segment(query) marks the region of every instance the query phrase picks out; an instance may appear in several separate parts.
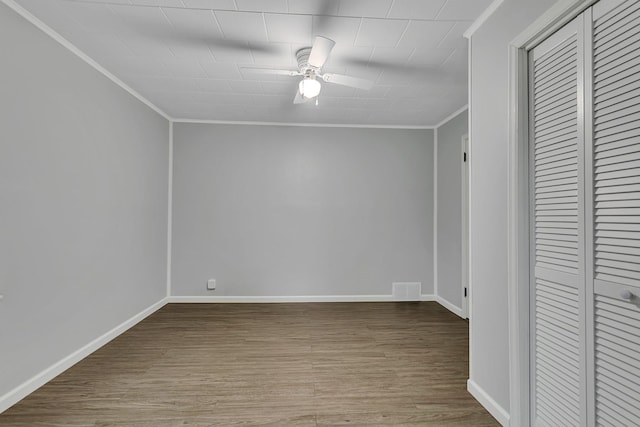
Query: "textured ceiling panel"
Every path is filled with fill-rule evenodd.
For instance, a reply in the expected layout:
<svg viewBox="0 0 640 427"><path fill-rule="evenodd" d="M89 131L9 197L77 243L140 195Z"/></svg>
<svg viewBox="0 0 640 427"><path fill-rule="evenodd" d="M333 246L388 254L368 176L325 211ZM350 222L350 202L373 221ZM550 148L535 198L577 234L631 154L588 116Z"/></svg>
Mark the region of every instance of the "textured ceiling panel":
<svg viewBox="0 0 640 427"><path fill-rule="evenodd" d="M492 0L16 0L22 6L169 115L175 119L404 126L433 126L467 103L467 45L462 34ZM374 82L369 91L323 81L318 103L292 104L301 77L267 74L250 69L297 70L296 51L311 46L317 34L337 42L321 72L344 74Z"/></svg>

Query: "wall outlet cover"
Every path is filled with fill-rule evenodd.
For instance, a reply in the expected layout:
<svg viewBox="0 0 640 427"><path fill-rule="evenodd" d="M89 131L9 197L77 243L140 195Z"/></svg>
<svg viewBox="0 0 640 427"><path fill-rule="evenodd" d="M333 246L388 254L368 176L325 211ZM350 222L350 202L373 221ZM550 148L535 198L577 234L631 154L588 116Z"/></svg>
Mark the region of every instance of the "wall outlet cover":
<svg viewBox="0 0 640 427"><path fill-rule="evenodd" d="M209 279L207 282L207 290L215 290L216 288L216 280L214 279Z"/></svg>

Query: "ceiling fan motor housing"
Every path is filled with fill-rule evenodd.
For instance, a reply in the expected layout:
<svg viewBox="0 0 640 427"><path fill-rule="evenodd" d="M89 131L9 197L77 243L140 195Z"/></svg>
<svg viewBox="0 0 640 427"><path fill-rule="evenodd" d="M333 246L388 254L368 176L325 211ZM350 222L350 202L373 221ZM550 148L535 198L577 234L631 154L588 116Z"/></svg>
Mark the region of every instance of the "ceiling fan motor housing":
<svg viewBox="0 0 640 427"><path fill-rule="evenodd" d="M301 49L296 52L296 57L299 71L307 77L313 77L316 73L319 70L308 63L312 47L307 47Z"/></svg>

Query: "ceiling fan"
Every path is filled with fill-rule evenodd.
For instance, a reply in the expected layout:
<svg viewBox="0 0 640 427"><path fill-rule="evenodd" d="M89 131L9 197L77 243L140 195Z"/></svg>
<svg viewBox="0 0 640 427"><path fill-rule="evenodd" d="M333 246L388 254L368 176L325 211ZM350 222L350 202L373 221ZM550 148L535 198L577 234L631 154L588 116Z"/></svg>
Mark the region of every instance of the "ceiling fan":
<svg viewBox="0 0 640 427"><path fill-rule="evenodd" d="M340 74L330 73L322 73L322 68L326 62L335 44L333 40L320 36L316 36L312 47L306 47L301 49L296 52L296 57L298 64L298 70L282 70L259 68L253 68L243 67L243 69L253 72L294 77L302 77L299 83L293 102L295 104L299 104L307 102L316 97L317 104L317 98L321 90L321 80L325 82L366 90L370 90L374 82L367 80Z"/></svg>

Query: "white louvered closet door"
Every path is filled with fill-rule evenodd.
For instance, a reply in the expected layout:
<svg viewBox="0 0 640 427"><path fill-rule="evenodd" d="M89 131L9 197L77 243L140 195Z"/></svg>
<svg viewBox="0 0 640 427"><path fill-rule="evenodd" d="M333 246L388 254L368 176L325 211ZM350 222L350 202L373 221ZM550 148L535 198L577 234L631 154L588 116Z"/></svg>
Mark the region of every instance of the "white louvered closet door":
<svg viewBox="0 0 640 427"><path fill-rule="evenodd" d="M593 360L595 423L604 426L640 426L640 99L640 1L602 0L593 9L593 164L586 167L592 172L594 190L593 203L593 275L594 307L592 324L594 329Z"/></svg>
<svg viewBox="0 0 640 427"><path fill-rule="evenodd" d="M532 424L554 426L640 426L640 0L601 0L530 52L530 121L532 218L531 343Z"/></svg>
<svg viewBox="0 0 640 427"><path fill-rule="evenodd" d="M583 18L579 17L530 52L531 145L532 221L532 263L534 267L531 291L532 411L533 424L537 426L585 426L586 403L585 380L585 334L583 329L585 308L584 176L584 137L582 95L584 54L582 34Z"/></svg>

